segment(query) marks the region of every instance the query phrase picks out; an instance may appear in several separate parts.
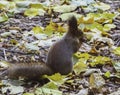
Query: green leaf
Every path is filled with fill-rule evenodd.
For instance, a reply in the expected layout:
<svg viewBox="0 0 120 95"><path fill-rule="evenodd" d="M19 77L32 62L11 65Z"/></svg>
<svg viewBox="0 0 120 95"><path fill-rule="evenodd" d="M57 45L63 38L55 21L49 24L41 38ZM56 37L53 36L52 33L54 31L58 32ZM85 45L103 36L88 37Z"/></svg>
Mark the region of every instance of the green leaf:
<svg viewBox="0 0 120 95"><path fill-rule="evenodd" d="M4 22L8 20L8 17L6 13L2 13L1 15L0 13L0 22Z"/></svg>
<svg viewBox="0 0 120 95"><path fill-rule="evenodd" d="M110 72L108 71L103 75L108 78L110 77Z"/></svg>

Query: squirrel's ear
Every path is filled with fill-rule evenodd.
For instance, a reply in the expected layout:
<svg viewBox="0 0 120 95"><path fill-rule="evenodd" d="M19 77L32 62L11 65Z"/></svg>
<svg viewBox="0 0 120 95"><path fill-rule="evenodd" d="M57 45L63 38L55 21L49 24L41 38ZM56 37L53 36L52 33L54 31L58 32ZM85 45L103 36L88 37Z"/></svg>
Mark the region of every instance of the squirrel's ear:
<svg viewBox="0 0 120 95"><path fill-rule="evenodd" d="M77 20L75 16L71 16L68 20L68 24L70 32L72 29L74 33L76 31L78 30L77 25Z"/></svg>
<svg viewBox="0 0 120 95"><path fill-rule="evenodd" d="M77 21L77 20L75 16L71 16L68 21L68 27L69 25L68 32L74 36L78 36L79 32L78 34L79 30L78 32Z"/></svg>
<svg viewBox="0 0 120 95"><path fill-rule="evenodd" d="M71 28L76 28L77 30L77 20L75 16L71 16L68 20L68 26Z"/></svg>

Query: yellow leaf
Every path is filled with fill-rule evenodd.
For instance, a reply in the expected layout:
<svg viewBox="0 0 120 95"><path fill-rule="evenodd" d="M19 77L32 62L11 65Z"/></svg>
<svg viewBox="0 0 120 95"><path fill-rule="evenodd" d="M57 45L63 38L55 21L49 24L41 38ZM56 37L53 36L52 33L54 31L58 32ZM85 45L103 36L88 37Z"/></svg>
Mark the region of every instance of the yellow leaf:
<svg viewBox="0 0 120 95"><path fill-rule="evenodd" d="M78 24L84 23L84 17L82 15L78 20Z"/></svg>
<svg viewBox="0 0 120 95"><path fill-rule="evenodd" d="M65 32L66 31L64 27L63 29L63 27L59 25L57 31L60 32Z"/></svg>
<svg viewBox="0 0 120 95"><path fill-rule="evenodd" d="M31 9L27 9L24 13L24 15L31 17L37 16L39 14L39 10L34 8L29 8Z"/></svg>
<svg viewBox="0 0 120 95"><path fill-rule="evenodd" d="M90 24L94 23L94 17L84 17L84 23L86 24Z"/></svg>
<svg viewBox="0 0 120 95"><path fill-rule="evenodd" d="M79 74L87 69L87 65L86 64L81 62L77 62L74 66L74 72L77 74Z"/></svg>
<svg viewBox="0 0 120 95"><path fill-rule="evenodd" d="M50 24L46 26L45 31L44 33L49 36L53 34L53 32L56 32L58 27L58 24L54 23L51 21L50 20Z"/></svg>
<svg viewBox="0 0 120 95"><path fill-rule="evenodd" d="M35 26L37 27L33 27L32 31L36 34L43 33L43 29L39 26Z"/></svg>
<svg viewBox="0 0 120 95"><path fill-rule="evenodd" d="M66 79L65 76L64 76L59 73L57 73L51 76L45 75L44 77L49 79L50 81L55 83L55 84L59 85L63 84Z"/></svg>
<svg viewBox="0 0 120 95"><path fill-rule="evenodd" d="M33 93L25 93L22 95L36 95Z"/></svg>
<svg viewBox="0 0 120 95"><path fill-rule="evenodd" d="M116 50L115 48L113 52L118 55L120 55L120 47L117 47Z"/></svg>
<svg viewBox="0 0 120 95"><path fill-rule="evenodd" d="M42 87L46 88L53 89L55 90L58 90L58 86L53 82L49 81L51 82L49 82Z"/></svg>
<svg viewBox="0 0 120 95"><path fill-rule="evenodd" d="M31 7L29 8L33 8L40 9L38 8L44 9L44 6L42 4L38 3L34 4L32 2L29 6Z"/></svg>
<svg viewBox="0 0 120 95"><path fill-rule="evenodd" d="M93 47L92 49L91 47L90 53L94 54L98 54L97 50Z"/></svg>

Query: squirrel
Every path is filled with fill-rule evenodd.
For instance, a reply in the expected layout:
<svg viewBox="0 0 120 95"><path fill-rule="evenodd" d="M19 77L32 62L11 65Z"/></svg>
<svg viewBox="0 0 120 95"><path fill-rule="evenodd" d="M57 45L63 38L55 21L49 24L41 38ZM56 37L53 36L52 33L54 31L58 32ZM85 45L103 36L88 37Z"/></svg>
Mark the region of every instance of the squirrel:
<svg viewBox="0 0 120 95"><path fill-rule="evenodd" d="M4 72L0 76L0 77L3 76L7 75L9 79L10 78L17 78L22 77L30 79L39 78L43 75L51 75L55 73L59 73L63 75L65 75L69 74L72 70L73 67L72 56L75 52L77 52L81 45L83 40L83 33L82 31L78 29L77 24L77 20L75 16L73 16L68 19L68 29L66 33L60 40L53 44L49 50L46 60L46 63L39 63L33 64L31 63L27 64L29 63L16 64L16 65L14 64L11 66Z"/></svg>

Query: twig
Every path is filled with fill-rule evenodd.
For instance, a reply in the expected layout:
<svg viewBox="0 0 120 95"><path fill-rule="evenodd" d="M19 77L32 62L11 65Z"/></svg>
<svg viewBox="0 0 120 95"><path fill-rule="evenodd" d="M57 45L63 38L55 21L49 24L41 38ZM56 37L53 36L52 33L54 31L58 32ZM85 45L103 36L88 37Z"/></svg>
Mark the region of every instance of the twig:
<svg viewBox="0 0 120 95"><path fill-rule="evenodd" d="M7 62L7 58L5 49L3 49L4 57Z"/></svg>

